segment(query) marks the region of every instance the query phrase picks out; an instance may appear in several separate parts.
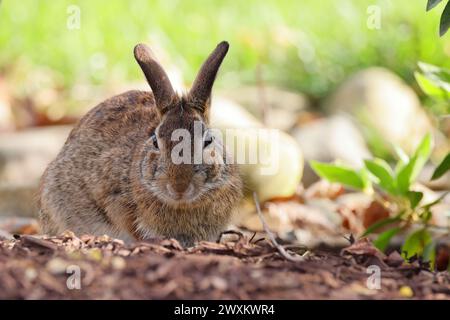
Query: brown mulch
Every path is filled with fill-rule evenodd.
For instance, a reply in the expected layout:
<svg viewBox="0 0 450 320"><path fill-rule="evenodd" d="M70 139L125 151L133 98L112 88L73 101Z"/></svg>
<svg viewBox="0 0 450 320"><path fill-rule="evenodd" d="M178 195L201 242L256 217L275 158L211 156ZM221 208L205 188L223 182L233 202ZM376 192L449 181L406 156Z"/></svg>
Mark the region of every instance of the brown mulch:
<svg viewBox="0 0 450 320"><path fill-rule="evenodd" d="M251 239L239 234L230 235L219 243L203 242L192 248L182 248L176 240L164 240L126 245L122 241L105 237L84 236L78 237L69 232L57 237L16 236L15 240L0 240L0 299L225 299L399 299L403 298L424 299L450 299L450 276L448 272L429 272L417 261L405 264L397 254L386 256L377 250L364 238L338 253L313 251L301 262L286 261L267 240ZM381 272L381 286L380 290L367 288L367 280L371 275L367 270L368 265L379 265ZM78 267L81 272L81 288L69 289L67 283L73 280L74 272ZM286 247L292 256L303 251L297 247Z"/></svg>

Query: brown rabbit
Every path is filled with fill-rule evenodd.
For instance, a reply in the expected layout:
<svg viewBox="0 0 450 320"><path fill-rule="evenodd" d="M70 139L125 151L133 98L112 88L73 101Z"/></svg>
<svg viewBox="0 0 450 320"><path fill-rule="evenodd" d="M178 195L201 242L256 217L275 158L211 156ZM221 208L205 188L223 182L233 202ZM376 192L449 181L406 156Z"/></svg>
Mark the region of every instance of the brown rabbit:
<svg viewBox="0 0 450 320"><path fill-rule="evenodd" d="M203 64L189 92L180 96L175 93L167 76L149 48L142 44L135 46L134 54L153 92L130 91L108 99L94 108L83 117L72 131L58 156L48 167L41 180L40 191L40 219L43 233L56 234L68 229L80 234L108 235L126 240L140 240L156 237L174 237L187 246L201 240L214 240L230 221L233 209L241 195L242 183L236 166L225 161L217 161L212 164L173 163L170 153L177 142L170 138L175 129L186 129L193 137L194 121L199 121L207 134L212 86L219 68L229 48L228 42L221 42ZM201 152L206 152L220 141L201 138ZM223 160L230 156L223 153Z"/></svg>

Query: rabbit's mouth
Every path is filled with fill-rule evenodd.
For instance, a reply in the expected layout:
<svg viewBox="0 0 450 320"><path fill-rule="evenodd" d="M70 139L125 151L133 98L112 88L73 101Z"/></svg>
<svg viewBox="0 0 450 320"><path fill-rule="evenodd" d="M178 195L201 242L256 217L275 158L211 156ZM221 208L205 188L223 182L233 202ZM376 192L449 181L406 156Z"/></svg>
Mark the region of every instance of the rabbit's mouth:
<svg viewBox="0 0 450 320"><path fill-rule="evenodd" d="M190 201L194 199L195 197L195 188L194 186L191 182L187 187L180 190L180 189L174 187L170 184L166 184L167 193L170 198L176 201Z"/></svg>
<svg viewBox="0 0 450 320"><path fill-rule="evenodd" d="M200 203L200 194L193 184L191 183L183 190L178 190L171 185L167 184L164 191L159 193L161 200L170 205L176 207L183 207L187 206L191 207L197 205L195 204Z"/></svg>
<svg viewBox="0 0 450 320"><path fill-rule="evenodd" d="M182 190L171 185L170 182L165 181L162 179L158 179L155 181L146 181L143 179L142 183L149 192L153 195L153 199L158 200L162 204L167 205L174 208L187 208L200 207L204 204L205 200L205 194L209 191L204 189L204 188L200 186L196 186L196 184L191 182L187 187Z"/></svg>

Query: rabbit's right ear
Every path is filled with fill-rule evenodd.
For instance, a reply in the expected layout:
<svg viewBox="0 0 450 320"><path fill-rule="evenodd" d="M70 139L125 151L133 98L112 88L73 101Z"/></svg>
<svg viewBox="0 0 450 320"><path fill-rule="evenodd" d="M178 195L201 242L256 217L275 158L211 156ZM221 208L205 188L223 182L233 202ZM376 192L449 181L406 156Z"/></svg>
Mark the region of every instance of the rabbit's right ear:
<svg viewBox="0 0 450 320"><path fill-rule="evenodd" d="M161 113L168 107L173 100L175 93L166 72L155 58L153 53L150 48L143 44L137 44L134 49L134 55L144 74L153 92L155 99L156 105Z"/></svg>
<svg viewBox="0 0 450 320"><path fill-rule="evenodd" d="M227 53L229 48L228 42L224 41L220 42L203 64L194 82L190 91L190 95L196 101L200 103L199 108L202 108L202 111L205 112L209 101L210 100L212 88L217 74L221 64Z"/></svg>

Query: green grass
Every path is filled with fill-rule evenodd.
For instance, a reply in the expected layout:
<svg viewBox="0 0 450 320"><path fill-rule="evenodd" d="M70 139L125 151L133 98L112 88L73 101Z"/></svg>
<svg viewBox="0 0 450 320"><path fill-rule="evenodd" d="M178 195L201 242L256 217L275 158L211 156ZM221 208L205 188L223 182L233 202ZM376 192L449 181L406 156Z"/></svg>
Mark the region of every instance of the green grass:
<svg viewBox="0 0 450 320"><path fill-rule="evenodd" d="M218 86L228 86L255 82L255 68L262 65L264 79L268 82L307 93L316 97L323 97L348 75L356 70L373 65L385 66L398 74L410 83L414 82L413 74L418 60L450 68L450 32L444 38L438 38L438 26L442 5L430 12L425 12L426 0L393 0L389 1L361 0L258 1L254 0L238 1L191 1L57 0L4 0L0 7L0 74L13 72L25 76L31 70L38 68L50 69L54 85L65 92L75 84L102 85L125 82L143 78L133 58L132 49L137 42L144 42L162 47L166 50L171 61L180 68L187 83L191 82L204 58L220 40L228 40L232 47L224 65ZM381 9L381 30L369 30L366 25L368 5L377 4ZM77 4L81 10L81 29L68 31L66 24L69 4ZM93 67L93 58L105 62L104 67Z"/></svg>

